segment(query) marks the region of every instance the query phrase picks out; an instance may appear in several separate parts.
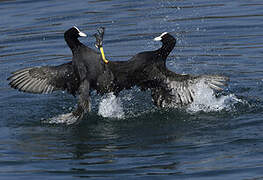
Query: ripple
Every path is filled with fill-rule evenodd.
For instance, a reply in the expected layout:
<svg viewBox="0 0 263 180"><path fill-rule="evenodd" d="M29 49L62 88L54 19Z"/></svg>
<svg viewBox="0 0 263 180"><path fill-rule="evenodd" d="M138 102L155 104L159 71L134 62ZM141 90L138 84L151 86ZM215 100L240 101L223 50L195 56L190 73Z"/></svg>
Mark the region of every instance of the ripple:
<svg viewBox="0 0 263 180"><path fill-rule="evenodd" d="M0 45L0 114L1 133L0 158L1 162L0 179L21 179L30 178L35 179L41 177L45 179L78 179L82 178L103 179L137 179L258 179L262 178L262 121L263 102L262 97L262 29L262 1L202 1L198 0L178 1L156 0L144 1L97 0L85 1L72 0L66 1L36 1L32 0L12 1L3 0L1 4ZM73 97L60 93L56 93L44 96L19 93L9 87L6 79L12 71L28 66L49 65L59 64L71 59L71 53L63 39L63 31L76 24L89 35L87 39L80 39L84 43L92 47L94 40L92 36L99 26L106 26L106 31L104 45L107 57L113 60L126 60L138 52L160 48L160 44L152 41L153 37L165 31L170 32L177 37L177 45L169 58L167 66L175 72L193 74L225 74L231 78L230 86L222 93L214 94L208 89L202 86L194 104L189 108L192 112L175 109L158 109L153 106L150 91L142 92L137 89L122 92L118 97L92 95L93 103L92 113L88 115L80 126L67 125L75 122L70 113L77 102Z"/></svg>

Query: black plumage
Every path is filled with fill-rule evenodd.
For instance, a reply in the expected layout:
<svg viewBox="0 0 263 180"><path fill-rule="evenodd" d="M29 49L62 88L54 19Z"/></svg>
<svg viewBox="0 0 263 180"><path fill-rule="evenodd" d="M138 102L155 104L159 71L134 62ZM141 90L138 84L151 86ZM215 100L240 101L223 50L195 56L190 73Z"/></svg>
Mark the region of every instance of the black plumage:
<svg viewBox="0 0 263 180"><path fill-rule="evenodd" d="M219 86L225 86L228 79L227 77L216 75L201 75L197 76L186 74L178 74L169 70L166 66L166 60L168 56L175 46L177 40L170 34L165 32L160 35L153 40L162 42L162 47L154 51L150 51L142 52L137 54L127 61L116 62L110 61L109 64L109 69L113 72L115 79L114 78L115 91L113 92L118 92L124 89L128 89L134 86L139 86L142 90L149 89L151 90L152 98L155 105L159 107L181 107L186 106L193 102L195 94L197 90L195 86L199 83L202 82L207 85L211 88L218 91L222 90Z"/></svg>
<svg viewBox="0 0 263 180"><path fill-rule="evenodd" d="M35 67L27 68L13 72L13 75L8 78L11 82L9 83L11 87L12 87L19 90L24 92L35 93L50 93L57 90L65 90L69 92L71 94L75 96L76 95L77 87L79 86L79 82L78 78L74 72L72 64L72 62L71 62L56 66L49 66Z"/></svg>
<svg viewBox="0 0 263 180"><path fill-rule="evenodd" d="M173 49L176 43L176 39L167 32L154 39L162 42L162 47L157 50L142 52L137 54L127 61L109 61L108 65L103 62L101 54L81 43L78 38L86 35L79 31L78 27L72 27L64 33L64 38L71 50L73 57L71 62L56 66L48 66L27 68L13 72L13 75L8 78L10 86L21 91L32 93L50 93L57 90L64 90L73 95L79 94L79 99L77 108L73 111L72 115L77 118L81 119L86 113L90 111L90 94L91 90L97 90L99 94L114 92L116 95L124 89L129 89L134 86L137 86L143 90L150 89L152 93L152 97L155 105L159 107L166 107L170 105L180 107L188 105L192 102L195 91L193 85L203 81L213 89L220 90L219 86L222 86L227 79L222 76L197 76L176 74L166 68L166 60L168 56ZM95 34L97 47L102 46L104 28L98 30L99 34Z"/></svg>

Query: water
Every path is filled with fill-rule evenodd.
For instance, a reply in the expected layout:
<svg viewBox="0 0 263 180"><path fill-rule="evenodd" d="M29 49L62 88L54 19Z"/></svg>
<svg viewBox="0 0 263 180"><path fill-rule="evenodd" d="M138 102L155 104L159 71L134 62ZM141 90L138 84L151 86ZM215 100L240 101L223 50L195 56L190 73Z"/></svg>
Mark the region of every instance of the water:
<svg viewBox="0 0 263 180"><path fill-rule="evenodd" d="M0 126L0 179L79 179L83 178L98 179L222 179L263 179L263 121L262 117L263 105L263 20L263 2L259 0L216 0L212 1L200 0L187 0L109 1L94 0L90 1L29 1L25 0L15 1L2 0L0 4L0 107L1 111ZM151 40L166 30L178 38L177 46L168 59L167 66L172 70L179 73L204 74L222 74L230 77L229 86L220 94L215 94L203 86L195 102L187 109L171 109L159 110L153 106L149 92L142 92L135 88L130 91L123 91L119 97L108 95L102 97L92 94L93 107L92 112L81 126L73 126L62 123L76 105L77 100L65 93L58 92L48 95L38 95L22 93L10 88L6 79L12 71L25 67L61 64L71 59L71 53L63 39L63 32L75 24L89 36L80 40L89 46L94 46L94 33L99 26L106 26L104 49L107 57L112 60L126 60L140 51L157 49L161 45Z"/></svg>

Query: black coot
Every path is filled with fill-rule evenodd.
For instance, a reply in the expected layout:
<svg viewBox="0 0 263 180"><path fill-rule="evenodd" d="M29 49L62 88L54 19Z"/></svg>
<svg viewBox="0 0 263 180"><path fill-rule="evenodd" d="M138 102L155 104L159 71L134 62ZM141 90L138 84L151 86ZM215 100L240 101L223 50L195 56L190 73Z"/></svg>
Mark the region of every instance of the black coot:
<svg viewBox="0 0 263 180"><path fill-rule="evenodd" d="M13 75L7 79L10 80L9 85L13 88L17 89L20 91L32 93L50 93L57 90L67 90L70 94L74 95L79 94L79 100L77 109L73 112L73 116L80 118L87 112L90 111L90 92L91 88L96 89L100 92L108 91L108 87L111 82L112 77L110 71L109 72L105 66L105 63L103 62L100 54L96 51L88 47L81 43L78 39L80 37L86 37L86 34L82 32L75 26L68 30L64 33L64 37L67 44L70 48L72 52L73 57L71 62L56 66L52 66L32 67L19 70L12 73ZM105 82L98 85L99 81Z"/></svg>
<svg viewBox="0 0 263 180"><path fill-rule="evenodd" d="M166 32L155 38L154 40L163 42L161 48L154 51L146 51L137 54L127 61L110 61L105 63L104 55L86 46L77 39L86 35L80 31L77 27L73 27L65 32L64 37L73 54L72 62L56 66L47 66L27 68L13 72L12 76L8 78L10 86L21 91L33 93L50 93L56 90L66 90L73 95L79 95L78 107L73 111L72 116L80 120L86 112L90 112L90 94L91 90L97 90L98 93L104 93L113 92L117 95L122 89L129 89L134 86L137 86L143 90L150 89L151 91L154 104L159 107L180 107L185 106L193 102L193 98L196 90L194 85L202 81L213 89L222 90L217 86L222 86L227 79L222 76L215 76L203 75L199 76L185 75L178 74L167 69L166 64L166 60L168 56L173 49L176 43L176 39L170 34ZM99 34L95 34L96 40L96 46L101 49L104 31L104 27L98 30Z"/></svg>

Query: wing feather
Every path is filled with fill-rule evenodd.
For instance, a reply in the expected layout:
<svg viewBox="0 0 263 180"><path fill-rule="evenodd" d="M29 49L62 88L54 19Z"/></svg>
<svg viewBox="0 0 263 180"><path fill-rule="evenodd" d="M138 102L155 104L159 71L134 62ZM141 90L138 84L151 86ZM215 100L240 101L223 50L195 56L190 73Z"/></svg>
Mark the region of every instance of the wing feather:
<svg viewBox="0 0 263 180"><path fill-rule="evenodd" d="M21 69L14 72L12 74L8 79L10 81L9 85L13 88L17 89L20 91L31 93L50 93L57 90L66 90L70 93L74 95L75 95L76 92L78 88L79 83L79 79L73 69L72 62L68 63L66 63L61 65L55 66L30 67L30 68Z"/></svg>
<svg viewBox="0 0 263 180"><path fill-rule="evenodd" d="M157 72L159 73L159 77L166 77L161 79L161 83L166 85L164 86L159 86L152 88L151 88L153 100L156 105L160 107L181 107L186 106L193 102L194 100L195 95L198 89L203 87L196 86L200 83L202 83L208 87L216 91L221 91L223 90L222 86L226 86L229 79L227 77L216 75L199 75L201 76L186 75L178 74L168 70L165 72Z"/></svg>

